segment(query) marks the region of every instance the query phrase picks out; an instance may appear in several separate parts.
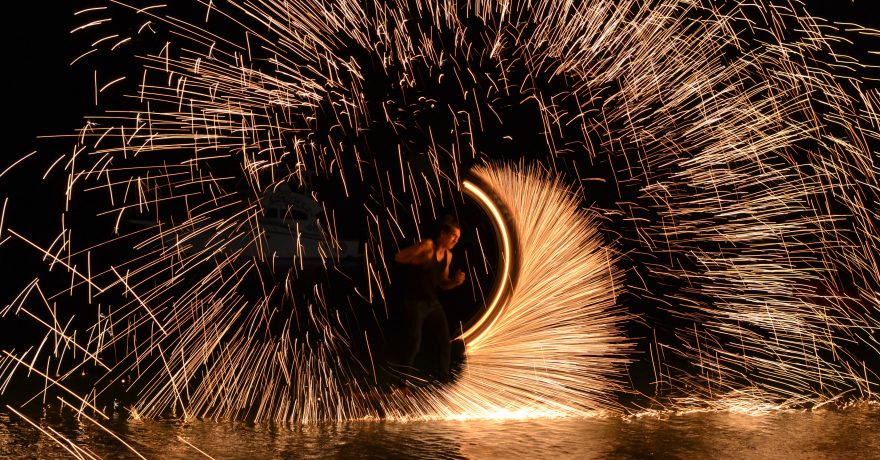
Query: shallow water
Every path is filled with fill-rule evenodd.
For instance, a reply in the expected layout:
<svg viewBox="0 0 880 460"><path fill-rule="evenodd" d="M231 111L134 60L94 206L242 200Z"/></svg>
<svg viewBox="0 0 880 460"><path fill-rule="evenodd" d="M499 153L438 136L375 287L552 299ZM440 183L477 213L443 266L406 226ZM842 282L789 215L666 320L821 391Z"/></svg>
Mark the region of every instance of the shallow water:
<svg viewBox="0 0 880 460"><path fill-rule="evenodd" d="M206 421L185 423L160 421L131 421L120 418L101 423L130 444L131 449L90 421L77 419L52 408L28 416L47 431L52 428L68 441L100 458L139 458L135 451L146 458L171 459L217 458L222 459L300 458L311 459L343 458L348 459L530 459L534 458L571 459L609 458L616 459L669 458L708 459L880 459L880 405L863 404L843 409L777 412L764 415L747 415L724 412L698 413L658 416L488 421L399 422L364 421L293 428ZM0 457L5 458L75 458L72 454L18 416L4 409L0 414Z"/></svg>

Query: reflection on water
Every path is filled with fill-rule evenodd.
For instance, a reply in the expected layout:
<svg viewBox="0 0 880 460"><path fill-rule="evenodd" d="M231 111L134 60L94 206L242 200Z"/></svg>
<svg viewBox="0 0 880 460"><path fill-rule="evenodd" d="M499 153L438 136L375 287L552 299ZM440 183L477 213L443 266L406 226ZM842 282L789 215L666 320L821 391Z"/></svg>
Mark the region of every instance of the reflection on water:
<svg viewBox="0 0 880 460"><path fill-rule="evenodd" d="M501 421L412 422L357 422L288 428L204 421L183 424L175 422L112 420L103 424L131 445L132 450L91 422L79 422L67 414L60 415L55 407L30 417L51 434L53 429L67 440L101 458L138 458L134 451L147 458L176 459L216 458L221 459L296 458L314 459L335 458L455 459L608 458L705 458L856 459L880 458L880 405L860 404L853 407L806 412L785 412L756 416L720 412L619 418L568 419ZM0 458L72 458L70 453L15 414L5 411L0 414Z"/></svg>

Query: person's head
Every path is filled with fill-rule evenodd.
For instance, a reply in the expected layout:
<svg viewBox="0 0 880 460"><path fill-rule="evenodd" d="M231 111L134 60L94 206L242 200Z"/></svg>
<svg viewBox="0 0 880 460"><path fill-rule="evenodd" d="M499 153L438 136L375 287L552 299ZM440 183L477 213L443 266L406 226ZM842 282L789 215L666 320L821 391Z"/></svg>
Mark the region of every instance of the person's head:
<svg viewBox="0 0 880 460"><path fill-rule="evenodd" d="M438 246L447 249L451 249L459 240L461 231L458 221L453 217L449 215L445 215L438 221L438 230L435 241Z"/></svg>

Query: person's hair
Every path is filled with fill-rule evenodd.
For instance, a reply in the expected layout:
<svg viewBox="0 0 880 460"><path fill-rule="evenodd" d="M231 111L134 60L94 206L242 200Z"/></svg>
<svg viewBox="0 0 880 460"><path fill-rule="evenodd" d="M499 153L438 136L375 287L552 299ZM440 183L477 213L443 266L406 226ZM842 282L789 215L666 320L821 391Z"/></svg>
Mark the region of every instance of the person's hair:
<svg viewBox="0 0 880 460"><path fill-rule="evenodd" d="M458 221L452 216L447 214L442 216L438 221L435 236L438 237L444 233L450 233L456 229L460 230L460 226Z"/></svg>

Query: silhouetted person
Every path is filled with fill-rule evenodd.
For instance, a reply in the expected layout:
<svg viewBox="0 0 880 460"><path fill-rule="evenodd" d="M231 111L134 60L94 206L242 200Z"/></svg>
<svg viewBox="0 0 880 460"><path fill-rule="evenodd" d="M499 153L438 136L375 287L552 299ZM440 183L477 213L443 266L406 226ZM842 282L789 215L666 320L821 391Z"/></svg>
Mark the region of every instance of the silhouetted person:
<svg viewBox="0 0 880 460"><path fill-rule="evenodd" d="M461 231L458 222L449 215L441 219L437 234L433 237L401 250L394 257L394 261L405 265L406 283L404 287L401 340L399 353L402 360L401 364L412 367L416 358L423 346L425 336L434 340L433 347L438 350L437 364L438 378L442 380L448 379L449 375L451 346L449 329L445 312L438 298L438 289L450 289L461 285L465 279L465 274L458 269L453 276L449 277L449 269L452 259L452 249L458 241Z"/></svg>

